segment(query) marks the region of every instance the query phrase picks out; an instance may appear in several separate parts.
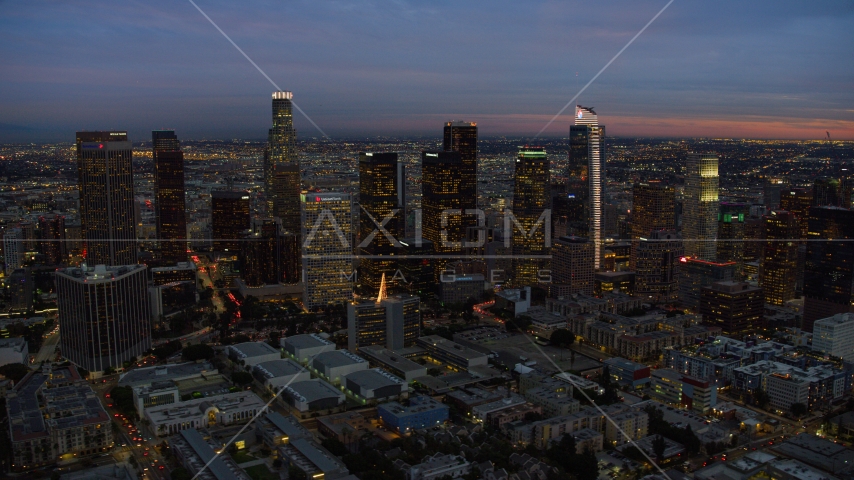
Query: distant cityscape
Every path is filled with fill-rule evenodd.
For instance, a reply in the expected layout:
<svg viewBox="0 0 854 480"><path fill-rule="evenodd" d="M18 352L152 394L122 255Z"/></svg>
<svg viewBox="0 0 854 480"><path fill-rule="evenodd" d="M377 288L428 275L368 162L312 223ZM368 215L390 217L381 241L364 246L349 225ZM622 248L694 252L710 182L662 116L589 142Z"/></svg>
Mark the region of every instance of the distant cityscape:
<svg viewBox="0 0 854 480"><path fill-rule="evenodd" d="M131 138L126 131L79 131L64 144L0 144L0 223L4 285L0 318L0 383L5 421L0 441L0 469L11 478L193 479L618 480L851 480L854 472L854 261L854 142L821 140L655 139L608 137L606 112L578 104L564 138L480 138L477 123L453 119L436 126L434 138L304 139L293 128L294 92L274 91L267 140L182 140L180 131L154 130L150 139Z"/></svg>

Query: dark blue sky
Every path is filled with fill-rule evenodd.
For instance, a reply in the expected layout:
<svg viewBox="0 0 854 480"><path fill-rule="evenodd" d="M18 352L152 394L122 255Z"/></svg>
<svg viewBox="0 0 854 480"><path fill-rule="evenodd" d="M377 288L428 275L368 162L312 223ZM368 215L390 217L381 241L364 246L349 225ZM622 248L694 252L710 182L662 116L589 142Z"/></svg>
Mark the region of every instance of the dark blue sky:
<svg viewBox="0 0 854 480"><path fill-rule="evenodd" d="M360 135L439 134L444 119L477 120L483 135L502 134L532 136L666 4L666 0L542 2L538 1L360 1L247 1L196 0L199 6L283 88L292 90L299 105L333 138ZM181 138L264 138L270 122L270 85L187 0L91 2L81 1L0 0L0 141L72 140L77 129L128 129L133 139L149 139L151 129L175 128ZM820 138L828 129L834 138L854 138L854 5L850 0L813 2L770 0L729 1L677 0L581 96L577 103L594 106L610 135L705 136L785 138ZM570 108L544 135L564 135L573 113ZM301 117L295 118L300 137L319 134Z"/></svg>

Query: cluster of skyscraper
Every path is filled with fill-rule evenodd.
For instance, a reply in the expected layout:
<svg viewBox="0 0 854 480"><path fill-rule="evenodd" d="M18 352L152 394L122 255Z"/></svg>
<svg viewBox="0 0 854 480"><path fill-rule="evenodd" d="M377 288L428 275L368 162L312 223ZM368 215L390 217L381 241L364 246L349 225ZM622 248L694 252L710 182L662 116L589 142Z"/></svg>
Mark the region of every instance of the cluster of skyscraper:
<svg viewBox="0 0 854 480"><path fill-rule="evenodd" d="M814 189L783 191L779 203L768 208L718 201L718 156L710 153L691 153L686 160L680 216L675 186L656 180L635 183L626 246L606 236L605 130L592 108L578 106L569 130L565 182L552 182L548 153L541 147L522 145L515 156L511 207L488 220L478 204L478 127L473 123L454 121L444 124L443 150L421 152L421 206L415 211L407 212L406 172L396 152L360 152L358 158L359 190L357 199L344 192L303 191L290 92L279 91L272 94L272 122L263 159L264 217L252 219L250 192L228 186L211 190L211 237L215 254L238 262L241 281L250 287L284 283L302 291L304 308L313 309L335 304L351 304L351 340L355 345L386 344L395 349L417 337L418 294L437 291L437 286L465 275L480 275L481 283L540 287L551 297L603 293L602 285L614 286L654 302L678 302L703 313L730 333L751 325L751 318L722 313L722 296L750 296L750 301L782 305L802 289L806 299L803 327L809 331L814 320L851 309L854 256L847 240L854 236L850 194L839 182L817 180ZM63 353L75 363L96 370L117 366L150 346L150 311L146 299L147 266L138 265L133 202L132 148L125 131L77 133L77 152L84 265L57 272ZM188 261L183 153L174 131L157 130L152 133L158 267ZM752 275L758 278L760 289L741 283ZM49 233L57 219L46 220L42 230ZM133 332L133 346L122 332ZM623 255L627 268L617 267Z"/></svg>

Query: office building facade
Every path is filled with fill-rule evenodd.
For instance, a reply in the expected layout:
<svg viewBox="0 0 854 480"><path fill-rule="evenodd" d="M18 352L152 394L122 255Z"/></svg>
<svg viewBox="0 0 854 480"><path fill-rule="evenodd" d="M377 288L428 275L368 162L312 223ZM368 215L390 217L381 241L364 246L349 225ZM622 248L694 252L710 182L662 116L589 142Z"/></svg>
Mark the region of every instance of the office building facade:
<svg viewBox="0 0 854 480"><path fill-rule="evenodd" d="M744 265L745 249L745 222L749 215L749 205L737 203L721 202L718 217L718 240L716 248L717 261L722 263L731 262L735 263L735 269L734 278L741 279Z"/></svg>
<svg viewBox="0 0 854 480"><path fill-rule="evenodd" d="M463 167L462 154L457 151L446 151L440 152L424 151L422 155L422 211L420 224L416 217L416 238L420 227L421 236L433 243L434 254L438 255L434 263L434 274L437 278L449 262L447 258L438 258L438 256L462 255L465 238L465 229L463 225L462 179L459 174Z"/></svg>
<svg viewBox="0 0 854 480"><path fill-rule="evenodd" d="M213 250L229 256L239 255L243 244L244 234L251 226L250 195L248 191L234 191L225 189L211 191L211 230Z"/></svg>
<svg viewBox="0 0 854 480"><path fill-rule="evenodd" d="M735 276L735 262L713 262L685 256L680 258L679 299L680 303L694 311L698 309L700 302L701 292L703 288L715 282L733 280Z"/></svg>
<svg viewBox="0 0 854 480"><path fill-rule="evenodd" d="M605 126L599 125L597 113L591 108L577 105L575 115L575 125L570 127L570 182L573 190L580 190L583 180L578 174L586 173L587 179L587 188L585 197L582 201L585 208L582 216L587 218L588 226L587 236L594 244L594 268L600 269L603 253L604 225L605 161ZM581 165L586 162L587 168L585 173Z"/></svg>
<svg viewBox="0 0 854 480"><path fill-rule="evenodd" d="M67 241L65 226L65 217L61 215L47 215L39 217L40 243L40 250L45 256L45 262L49 265L64 265L68 259Z"/></svg>
<svg viewBox="0 0 854 480"><path fill-rule="evenodd" d="M77 132L76 143L78 170L78 186L80 193L80 214L84 256L87 264L128 265L137 263L136 231L132 158L132 146L125 131Z"/></svg>
<svg viewBox="0 0 854 480"><path fill-rule="evenodd" d="M686 256L711 261L715 261L718 215L719 211L718 196L719 183L718 168L719 160L717 154L710 154L690 153L686 163L684 197L682 223Z"/></svg>
<svg viewBox="0 0 854 480"><path fill-rule="evenodd" d="M353 297L352 234L352 201L349 194L341 193L312 193L302 195L302 254L303 280L305 287L303 299L304 307L310 309L331 305L351 302Z"/></svg>
<svg viewBox="0 0 854 480"><path fill-rule="evenodd" d="M797 219L790 211L776 210L763 217L763 237L764 241L760 271L759 282L764 292L766 304L781 305L795 297L795 291L798 249L797 241L798 229Z"/></svg>
<svg viewBox="0 0 854 480"><path fill-rule="evenodd" d="M594 295L594 245L587 238L565 236L557 239L554 243L551 250L552 257L551 262L551 282L547 285L550 296L555 298L568 297L573 294L580 293L587 295Z"/></svg>
<svg viewBox="0 0 854 480"><path fill-rule="evenodd" d="M358 282L362 294L367 295L376 294L385 275L388 293L398 293L404 286L399 284L396 273L399 268L399 264L394 257L400 254L402 246L399 241L404 235L405 207L405 184L404 165L398 162L398 153L359 152L359 233L356 253L361 256ZM388 236L379 227L388 232Z"/></svg>
<svg viewBox="0 0 854 480"><path fill-rule="evenodd" d="M675 230L659 230L651 232L648 236L639 239L636 258L635 295L654 302L673 302L678 299L679 259L684 256L683 251L682 239Z"/></svg>
<svg viewBox="0 0 854 480"><path fill-rule="evenodd" d="M543 147L526 147L519 148L515 163L513 204L512 213L514 222L505 217L505 229L513 229L511 234L514 274L514 282L519 285L529 285L537 283L547 273L548 263L547 257L551 243L550 176L548 155Z"/></svg>
<svg viewBox="0 0 854 480"><path fill-rule="evenodd" d="M293 124L293 93L289 91L277 91L272 93L272 127L268 132L268 142L264 154L264 185L268 216L281 218L283 228L289 232L300 232L300 197L301 189L299 163L296 145L296 131Z"/></svg>
<svg viewBox="0 0 854 480"><path fill-rule="evenodd" d="M805 331L813 331L812 326L816 320L841 313L854 312L854 247L851 242L854 238L854 210L845 209L840 207L814 207L810 209L808 239L804 264L804 320L803 327Z"/></svg>
<svg viewBox="0 0 854 480"><path fill-rule="evenodd" d="M650 182L634 184L632 194L632 212L631 223L632 255L630 256L629 269L634 270L636 263L636 256L634 252L637 248L638 239L648 237L651 232L659 230L672 230L676 228L675 189L671 186L659 181Z"/></svg>
<svg viewBox="0 0 854 480"><path fill-rule="evenodd" d="M153 157L155 173L154 185L155 203L156 231L161 260L170 263L186 262L187 258L187 235L183 154L177 136L170 130L152 131Z"/></svg>
<svg viewBox="0 0 854 480"><path fill-rule="evenodd" d="M150 307L147 294L147 274L145 265L111 266L98 265L61 269L56 272L57 304L60 321L60 343L63 356L73 363L90 371L102 371L108 368L119 369L126 360L140 356L151 347Z"/></svg>
<svg viewBox="0 0 854 480"><path fill-rule="evenodd" d="M420 335L421 318L420 313L420 299L412 295L404 294L385 298L377 302L352 303L348 305L348 350L355 352L366 346L379 345L391 350L396 350L411 346Z"/></svg>
<svg viewBox="0 0 854 480"><path fill-rule="evenodd" d="M723 281L714 283L701 289L699 311L706 325L721 327L722 334L735 336L746 334L764 326L764 297L762 289L744 282L730 281Z"/></svg>

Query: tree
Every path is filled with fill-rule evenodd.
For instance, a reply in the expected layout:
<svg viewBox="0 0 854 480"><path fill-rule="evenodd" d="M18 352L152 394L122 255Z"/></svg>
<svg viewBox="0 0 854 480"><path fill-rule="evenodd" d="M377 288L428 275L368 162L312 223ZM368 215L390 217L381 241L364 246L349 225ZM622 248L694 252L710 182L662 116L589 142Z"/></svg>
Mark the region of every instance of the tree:
<svg viewBox="0 0 854 480"><path fill-rule="evenodd" d="M232 373L232 382L238 385L243 386L250 384L254 380L251 374L247 372L241 371L236 371Z"/></svg>
<svg viewBox="0 0 854 480"><path fill-rule="evenodd" d="M0 374L13 381L16 383L20 382L30 371L28 367L23 364L19 363L12 363L0 366Z"/></svg>
<svg viewBox="0 0 854 480"><path fill-rule="evenodd" d="M206 344L198 344L196 345L190 345L184 348L182 352L182 359L186 361L208 360L212 358L215 353L212 347Z"/></svg>
<svg viewBox="0 0 854 480"><path fill-rule="evenodd" d="M664 455L667 445L664 439L661 435L657 435L652 443L653 451L659 464L664 460Z"/></svg>
<svg viewBox="0 0 854 480"><path fill-rule="evenodd" d="M791 405L790 408L791 414L797 418L803 417L802 416L807 413L807 406L802 403L798 402Z"/></svg>
<svg viewBox="0 0 854 480"><path fill-rule="evenodd" d="M561 348L567 348L572 345L575 341L575 335L570 331L566 329L557 329L553 331L550 337L550 342L555 345Z"/></svg>
<svg viewBox="0 0 854 480"><path fill-rule="evenodd" d="M752 393L753 400L756 406L762 409L768 408L767 407L770 402L770 399L767 393L759 388L756 388Z"/></svg>

